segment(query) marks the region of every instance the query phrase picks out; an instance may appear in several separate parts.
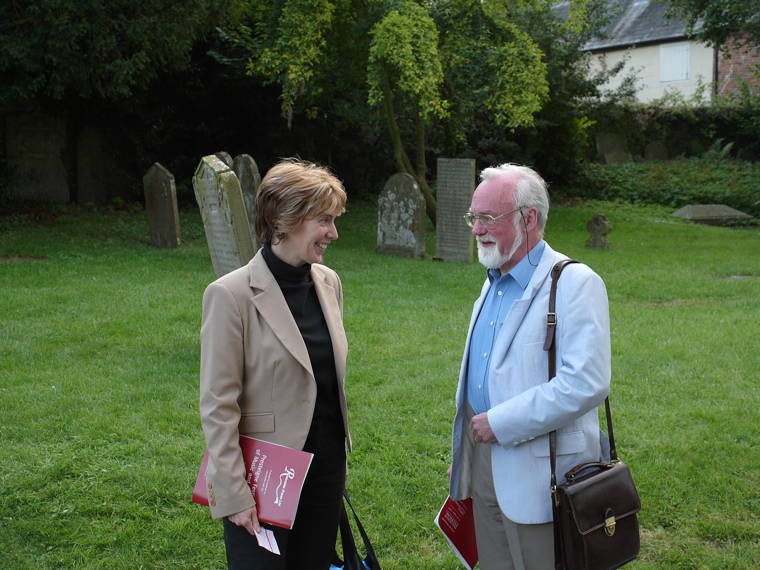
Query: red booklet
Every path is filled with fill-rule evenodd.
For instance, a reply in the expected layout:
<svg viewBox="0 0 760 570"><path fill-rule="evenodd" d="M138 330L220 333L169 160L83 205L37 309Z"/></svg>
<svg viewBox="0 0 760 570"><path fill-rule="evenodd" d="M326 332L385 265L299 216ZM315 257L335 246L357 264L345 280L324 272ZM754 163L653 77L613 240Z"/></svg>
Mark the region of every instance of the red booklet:
<svg viewBox="0 0 760 570"><path fill-rule="evenodd" d="M468 498L460 501L455 501L448 496L435 519L435 523L441 530L457 556L466 567L472 570L478 562L478 553L475 532L472 499Z"/></svg>
<svg viewBox="0 0 760 570"><path fill-rule="evenodd" d="M241 435L240 444L246 469L246 479L256 502L257 514L260 521L292 530L303 485L313 457L312 453L303 451ZM206 478L206 472L208 461L208 450L203 455L191 501L205 506L209 506Z"/></svg>

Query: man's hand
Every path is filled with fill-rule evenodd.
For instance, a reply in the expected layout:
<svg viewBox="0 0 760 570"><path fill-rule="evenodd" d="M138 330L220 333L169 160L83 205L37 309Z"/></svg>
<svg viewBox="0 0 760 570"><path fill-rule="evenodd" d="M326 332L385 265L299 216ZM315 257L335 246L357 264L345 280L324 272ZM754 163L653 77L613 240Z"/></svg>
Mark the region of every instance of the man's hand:
<svg viewBox="0 0 760 570"><path fill-rule="evenodd" d="M487 412L486 412L473 416L470 423L470 429L473 435L475 442L480 443L492 443L497 441L497 440L490 426L488 419Z"/></svg>
<svg viewBox="0 0 760 570"><path fill-rule="evenodd" d="M260 532L261 528L257 516L256 506L239 512L232 515L228 516L228 520L238 526L244 527L251 535L255 535L256 533Z"/></svg>

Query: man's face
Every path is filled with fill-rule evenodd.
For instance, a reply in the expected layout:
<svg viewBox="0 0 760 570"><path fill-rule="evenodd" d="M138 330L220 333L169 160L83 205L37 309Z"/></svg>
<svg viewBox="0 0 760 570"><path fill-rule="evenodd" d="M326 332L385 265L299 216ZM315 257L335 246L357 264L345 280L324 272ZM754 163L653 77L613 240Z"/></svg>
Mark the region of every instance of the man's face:
<svg viewBox="0 0 760 570"><path fill-rule="evenodd" d="M478 257L481 264L490 269L500 268L503 274L519 262L520 257L516 254L523 240L522 234L519 230L519 224L515 223L514 216L520 214L514 213L497 220L493 225L488 225L479 220L475 224L471 230L477 241ZM514 188L518 177L507 175L483 181L475 190L469 210L476 214L488 214L495 217L515 209L515 203Z"/></svg>

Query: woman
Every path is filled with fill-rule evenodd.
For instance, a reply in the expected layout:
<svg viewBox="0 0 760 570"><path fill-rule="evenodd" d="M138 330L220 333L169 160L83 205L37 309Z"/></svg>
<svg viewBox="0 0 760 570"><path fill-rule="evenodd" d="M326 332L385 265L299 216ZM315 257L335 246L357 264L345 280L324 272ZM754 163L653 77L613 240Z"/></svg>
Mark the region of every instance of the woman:
<svg viewBox="0 0 760 570"><path fill-rule="evenodd" d="M326 570L332 562L346 472L346 449L350 444L343 385L348 347L342 323L342 285L336 273L319 263L328 244L339 237L334 222L345 210L346 194L341 183L323 167L289 158L275 165L262 180L256 202L256 236L263 246L248 264L210 284L204 293L201 335L201 418L209 455L207 478L212 517L223 519L228 568ZM282 555L275 555L258 546L254 534L260 527L254 502L244 476L245 471L238 440L242 434L314 453L292 530L272 527Z"/></svg>

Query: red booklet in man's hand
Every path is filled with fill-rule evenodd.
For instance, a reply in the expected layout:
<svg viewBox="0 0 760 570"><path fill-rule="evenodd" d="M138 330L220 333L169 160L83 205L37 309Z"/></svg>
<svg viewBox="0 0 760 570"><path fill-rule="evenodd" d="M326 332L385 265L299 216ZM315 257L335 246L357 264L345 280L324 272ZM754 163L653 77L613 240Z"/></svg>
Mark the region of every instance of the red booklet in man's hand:
<svg viewBox="0 0 760 570"><path fill-rule="evenodd" d="M260 521L292 530L303 485L313 457L312 453L303 451L241 435L240 444L246 469L246 478L256 503L257 514ZM206 475L208 460L208 450L203 455L191 501L208 507L209 503Z"/></svg>
<svg viewBox="0 0 760 570"><path fill-rule="evenodd" d="M457 502L448 496L435 519L435 523L441 530L457 556L466 567L472 570L478 562L478 555L474 524L474 520L472 504L472 499L468 498Z"/></svg>

